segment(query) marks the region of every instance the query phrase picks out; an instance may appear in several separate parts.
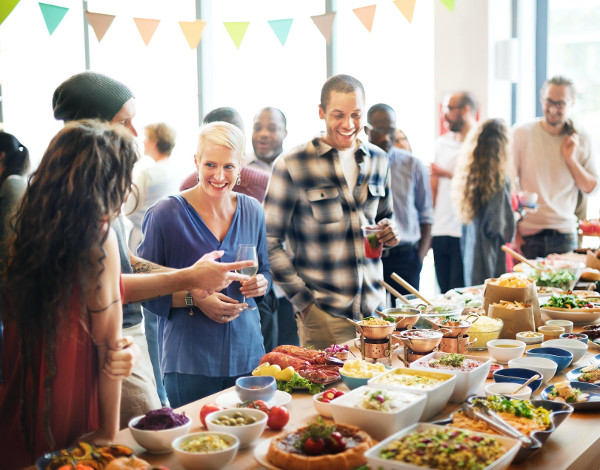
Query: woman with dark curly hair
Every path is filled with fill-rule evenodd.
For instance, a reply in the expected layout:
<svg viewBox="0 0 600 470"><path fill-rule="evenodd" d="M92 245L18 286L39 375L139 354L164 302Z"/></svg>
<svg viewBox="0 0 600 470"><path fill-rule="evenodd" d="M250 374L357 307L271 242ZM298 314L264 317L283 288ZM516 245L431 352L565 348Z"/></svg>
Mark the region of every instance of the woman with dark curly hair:
<svg viewBox="0 0 600 470"><path fill-rule="evenodd" d="M116 236L110 227L130 189L132 168L138 157L134 136L122 126L108 125L95 121L78 121L68 124L53 138L30 182L16 215L14 237L9 247L5 282L3 287L5 332L2 356L3 383L0 387L0 452L3 469L20 468L32 463L45 452L66 447L78 439L103 445L113 440L118 430L121 383L106 374L108 351L120 348L122 319L120 261Z"/></svg>
<svg viewBox="0 0 600 470"><path fill-rule="evenodd" d="M497 277L506 271L506 258L501 246L513 240L515 229L515 217L511 204L511 175L508 146L508 132L504 121L497 119L490 119L481 124L468 135L465 144L465 152L461 155L452 181L453 201L456 211L463 223L461 246L463 260L464 280L466 286L482 284L488 278Z"/></svg>

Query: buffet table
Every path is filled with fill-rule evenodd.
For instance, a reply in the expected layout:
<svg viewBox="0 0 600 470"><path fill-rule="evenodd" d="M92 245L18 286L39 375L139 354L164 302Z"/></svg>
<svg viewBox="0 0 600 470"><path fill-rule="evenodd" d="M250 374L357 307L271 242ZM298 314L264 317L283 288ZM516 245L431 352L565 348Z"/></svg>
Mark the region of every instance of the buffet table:
<svg viewBox="0 0 600 470"><path fill-rule="evenodd" d="M512 465L510 469L600 469L600 412L587 412L575 412L555 431L540 451L527 461ZM302 426L318 416L313 406L312 395L305 393L294 393L291 402L286 405L290 413L290 420L283 431L274 431L267 428L258 443L248 448L239 451L231 465L226 468L230 470L266 468L258 463L254 456L254 448L261 442L268 440L282 432L290 431ZM163 465L172 470L183 469L178 463L173 453L162 455L154 455L147 453L135 441L127 428L118 433L116 442L131 447L137 455L155 465ZM199 419L200 409L205 403L214 402L218 396L233 391L228 389L182 407L178 411L183 411L192 418L191 432L206 430L201 424ZM449 403L439 415L435 417L432 421L444 418L458 408L458 404ZM578 363L579 367L600 352L598 347L591 345L585 357ZM487 351L468 351L468 355L488 357ZM565 370L552 379L551 384L565 379ZM356 357L360 359L360 352L353 345L349 344ZM392 366L402 366L401 362L395 354ZM334 385L337 389L348 390L341 382ZM479 391L482 396L485 383ZM538 393L545 387L544 383ZM581 329L575 327L574 332ZM566 369L571 370L572 366Z"/></svg>

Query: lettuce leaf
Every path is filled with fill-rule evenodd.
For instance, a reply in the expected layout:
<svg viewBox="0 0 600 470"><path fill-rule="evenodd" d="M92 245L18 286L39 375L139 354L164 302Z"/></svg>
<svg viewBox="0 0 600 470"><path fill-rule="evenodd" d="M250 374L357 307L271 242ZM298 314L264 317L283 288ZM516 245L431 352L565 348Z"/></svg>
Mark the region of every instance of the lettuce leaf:
<svg viewBox="0 0 600 470"><path fill-rule="evenodd" d="M277 389L290 393L291 393L295 390L302 389L308 389L309 393L314 394L320 393L324 388L324 384L320 384L314 383L302 377L296 372L289 381L277 380Z"/></svg>

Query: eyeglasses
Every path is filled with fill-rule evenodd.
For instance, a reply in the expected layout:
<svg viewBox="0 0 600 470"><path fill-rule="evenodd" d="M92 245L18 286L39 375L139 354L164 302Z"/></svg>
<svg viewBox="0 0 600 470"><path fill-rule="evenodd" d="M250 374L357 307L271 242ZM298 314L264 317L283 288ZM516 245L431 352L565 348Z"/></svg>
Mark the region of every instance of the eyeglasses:
<svg viewBox="0 0 600 470"><path fill-rule="evenodd" d="M551 107L553 106L557 108L558 109L562 109L568 104L564 101L555 101L549 98L546 98L545 101L546 106Z"/></svg>
<svg viewBox="0 0 600 470"><path fill-rule="evenodd" d="M373 133L379 135L395 136L396 129L391 127L389 128L375 127L371 126L373 125L367 124L368 129Z"/></svg>

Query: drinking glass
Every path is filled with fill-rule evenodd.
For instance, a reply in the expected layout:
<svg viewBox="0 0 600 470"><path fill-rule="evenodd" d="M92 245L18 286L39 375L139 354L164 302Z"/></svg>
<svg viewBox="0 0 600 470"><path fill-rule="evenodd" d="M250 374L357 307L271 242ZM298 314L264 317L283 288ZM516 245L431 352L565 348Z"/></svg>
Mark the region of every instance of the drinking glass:
<svg viewBox="0 0 600 470"><path fill-rule="evenodd" d="M238 273L252 277L256 275L258 271L258 261L256 249L256 246L252 245L245 245L243 244L238 246L237 255L236 261L241 261L252 260L255 264L249 267L245 267L237 270ZM257 308L248 306L246 310L254 310ZM247 297L243 296L243 302L246 302L246 298Z"/></svg>

